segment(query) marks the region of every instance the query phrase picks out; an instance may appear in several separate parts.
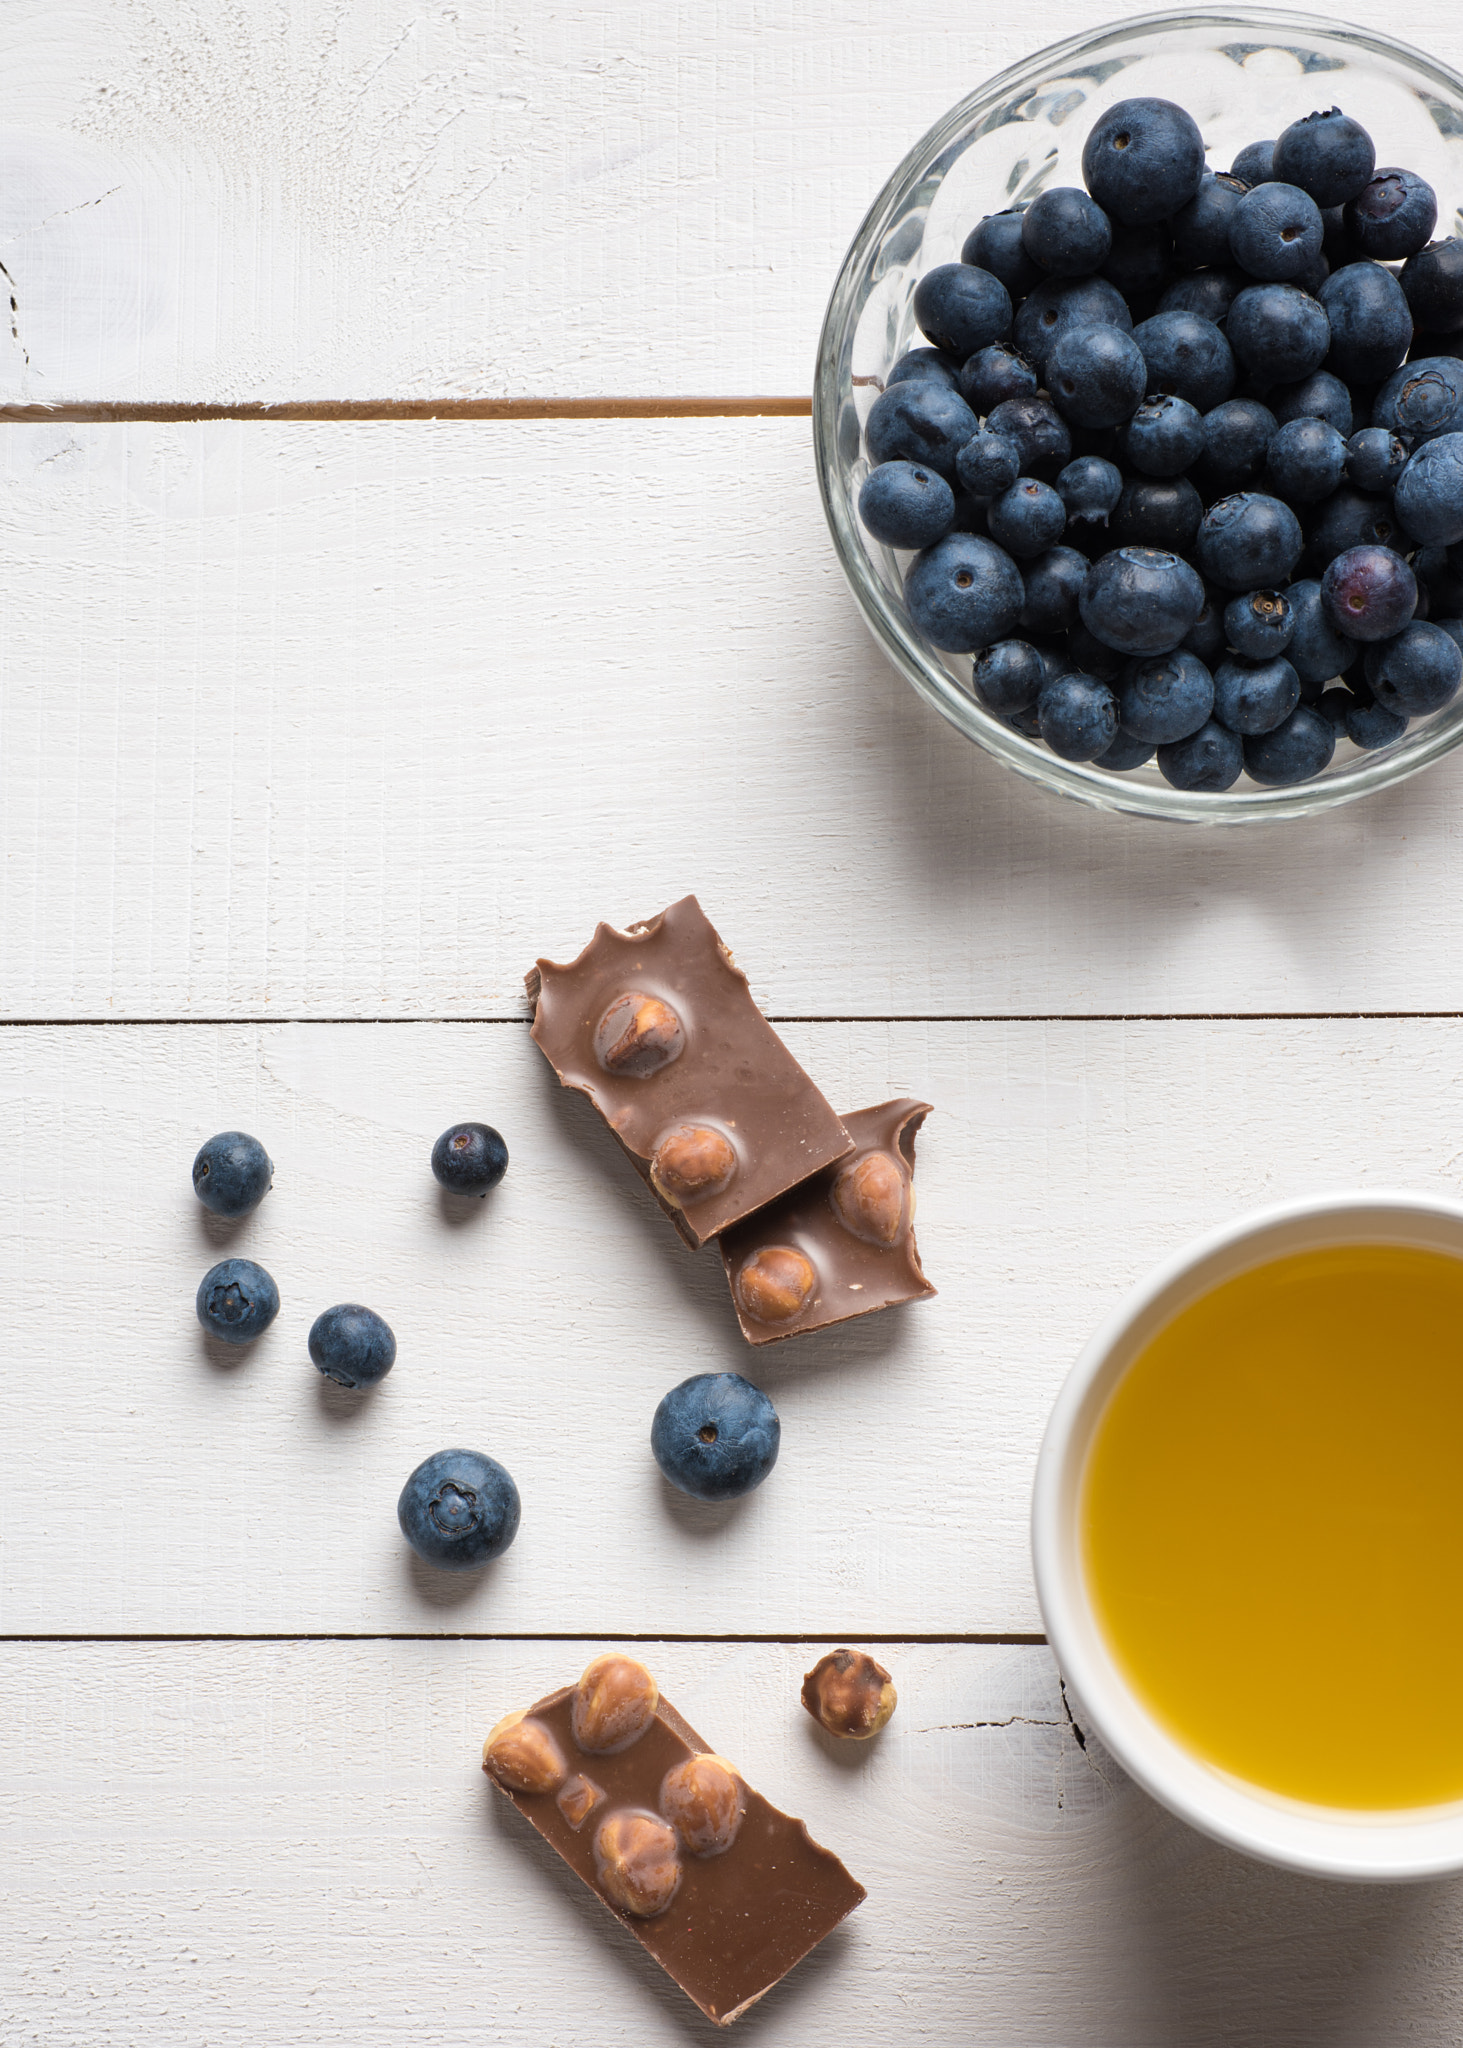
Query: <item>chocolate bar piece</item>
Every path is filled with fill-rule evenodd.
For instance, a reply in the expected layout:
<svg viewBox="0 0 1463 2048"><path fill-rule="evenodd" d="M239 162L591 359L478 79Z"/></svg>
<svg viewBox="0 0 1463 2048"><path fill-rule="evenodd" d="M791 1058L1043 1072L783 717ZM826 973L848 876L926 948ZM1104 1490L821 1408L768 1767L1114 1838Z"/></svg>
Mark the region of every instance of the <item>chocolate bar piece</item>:
<svg viewBox="0 0 1463 2048"><path fill-rule="evenodd" d="M923 1274L913 1233L914 1137L931 1106L907 1098L848 1114L843 1119L854 1145L852 1153L721 1236L719 1244L744 1337L755 1346L772 1342L936 1293Z"/></svg>
<svg viewBox="0 0 1463 2048"><path fill-rule="evenodd" d="M836 1857L812 1840L802 1822L779 1811L754 1790L661 1698L651 1674L633 1659L608 1654L592 1661L577 1685L556 1691L523 1714L510 1714L494 1728L484 1747L483 1770L714 2024L728 2026L773 1987L867 1895Z"/></svg>
<svg viewBox="0 0 1463 2048"><path fill-rule="evenodd" d="M566 967L541 959L525 980L536 1010L531 1034L565 1085L587 1094L680 1232L696 1248L850 1150L850 1139L838 1117L756 1007L746 981L692 895L624 933L602 923L580 956Z"/></svg>

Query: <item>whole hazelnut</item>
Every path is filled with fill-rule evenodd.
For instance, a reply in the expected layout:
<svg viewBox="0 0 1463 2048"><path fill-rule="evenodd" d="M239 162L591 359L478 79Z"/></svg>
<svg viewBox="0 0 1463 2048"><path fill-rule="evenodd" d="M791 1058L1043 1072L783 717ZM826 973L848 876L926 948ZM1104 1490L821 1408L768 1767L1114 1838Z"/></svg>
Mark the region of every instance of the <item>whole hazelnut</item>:
<svg viewBox="0 0 1463 2048"><path fill-rule="evenodd" d="M574 1739L582 1751L611 1755L632 1746L654 1719L659 1697L655 1680L643 1665L622 1655L606 1654L591 1661L582 1675L573 1698L571 1717Z"/></svg>
<svg viewBox="0 0 1463 2048"><path fill-rule="evenodd" d="M732 1182L739 1161L730 1140L719 1130L704 1124L682 1123L663 1135L651 1158L649 1171L653 1186L665 1201L678 1208L720 1193Z"/></svg>
<svg viewBox="0 0 1463 2048"><path fill-rule="evenodd" d="M893 1158L885 1152L869 1152L844 1166L838 1173L830 1193L831 1206L843 1227L862 1242L889 1247L898 1242L905 1226L905 1176Z"/></svg>
<svg viewBox="0 0 1463 2048"><path fill-rule="evenodd" d="M567 1768L554 1737L542 1723L516 1711L503 1717L490 1732L483 1749L483 1771L505 1787L525 1793L548 1793L563 1783Z"/></svg>
<svg viewBox="0 0 1463 2048"><path fill-rule="evenodd" d="M608 1797L603 1789L585 1775L575 1774L566 1781L557 1794L556 1805L569 1827L577 1833L592 1814Z"/></svg>
<svg viewBox="0 0 1463 2048"><path fill-rule="evenodd" d="M625 1809L611 1814L600 1826L593 1843L598 1880L604 1893L625 1912L639 1918L653 1918L670 1906L683 1876L674 1830L657 1816L645 1812Z"/></svg>
<svg viewBox="0 0 1463 2048"><path fill-rule="evenodd" d="M748 1257L738 1271L735 1282L736 1298L747 1316L769 1325L788 1322L798 1315L814 1293L818 1277L808 1257L790 1245L763 1246Z"/></svg>
<svg viewBox="0 0 1463 2048"><path fill-rule="evenodd" d="M676 1011L662 999L632 990L617 997L601 1017L594 1035L595 1054L605 1071L641 1079L650 1077L678 1058L685 1045L685 1032Z"/></svg>
<svg viewBox="0 0 1463 2048"><path fill-rule="evenodd" d="M727 1850L736 1838L745 1812L739 1781L724 1757L699 1752L667 1771L663 1779L658 1802L663 1815L673 1824L689 1852L698 1857L714 1856Z"/></svg>
<svg viewBox="0 0 1463 2048"><path fill-rule="evenodd" d="M841 1739L867 1739L879 1733L887 1724L897 1705L897 1694L888 1671L866 1653L840 1648L822 1657L805 1676L801 1696L804 1707L831 1734Z"/></svg>

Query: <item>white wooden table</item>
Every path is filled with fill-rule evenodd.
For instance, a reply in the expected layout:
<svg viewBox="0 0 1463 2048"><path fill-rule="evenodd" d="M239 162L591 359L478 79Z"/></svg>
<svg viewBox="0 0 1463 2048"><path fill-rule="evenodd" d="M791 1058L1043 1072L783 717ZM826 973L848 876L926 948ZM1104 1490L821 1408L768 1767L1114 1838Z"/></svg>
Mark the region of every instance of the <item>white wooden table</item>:
<svg viewBox="0 0 1463 2048"><path fill-rule="evenodd" d="M1027 1491L1046 1406L1094 1319L1168 1247L1259 1198L1349 1181L1458 1188L1463 1153L1463 760L1327 821L1219 837L1136 827L1045 800L952 736L880 662L838 577L815 495L806 402L821 307L846 242L890 166L951 100L1023 50L1114 12L1115 0L980 15L929 0L655 0L553 10L389 0L9 0L1 15L0 251L13 298L0 332L0 972L4 1356L0 1456L0 2044L686 2045L713 2034L491 1798L476 1767L483 1732L608 1644L639 1642L674 1701L868 1883L868 1905L742 2025L747 2042L1074 2048L1451 2048L1463 2028L1463 1888L1333 1889L1228 1857L1153 1808L1072 1721L1041 1638L1024 1540ZM839 1106L915 1092L939 1106L920 1143L920 1240L940 1301L748 1360L714 1258L686 1255L581 1104L558 1093L525 1031L523 969L691 889L698 891L792 1045ZM784 1420L774 1479L734 1509L703 1510L663 1486L646 1449L653 1405L676 1379L722 1365L753 1369ZM459 1440L502 1455L523 1490L522 1535L498 1568L464 1584L415 1567L394 1526L395 1494L421 1455ZM796 1704L818 1644L883 1644L902 1706L872 1753L836 1753ZM374 1400L337 1399L308 1366L303 1337L320 1306L354 1296L389 1316L401 1362ZM225 1243L275 1271L285 1306L255 1350L224 1365L193 1322L195 1282ZM275 1192L240 1228L212 1226L188 1190L197 1142L230 1124L257 1131L277 1161ZM514 1161L498 1197L465 1225L443 1213L426 1165L431 1138L464 1114L500 1125ZM1396 31L1463 63L1463 22L1442 0L1416 0Z"/></svg>

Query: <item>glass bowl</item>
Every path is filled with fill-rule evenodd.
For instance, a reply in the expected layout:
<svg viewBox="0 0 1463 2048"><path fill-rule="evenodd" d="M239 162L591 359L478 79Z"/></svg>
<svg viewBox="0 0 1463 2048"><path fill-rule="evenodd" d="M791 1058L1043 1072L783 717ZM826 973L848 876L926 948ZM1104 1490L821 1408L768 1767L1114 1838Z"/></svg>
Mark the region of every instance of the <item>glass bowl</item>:
<svg viewBox="0 0 1463 2048"><path fill-rule="evenodd" d="M937 652L914 628L902 595L901 557L868 536L857 519L856 497L868 470L861 427L893 363L907 348L924 344L911 308L915 286L925 271L958 258L964 237L982 216L1031 199L1049 185L1081 185L1081 147L1095 119L1115 101L1145 94L1173 99L1190 110L1204 134L1211 168L1225 169L1240 148L1315 109L1337 104L1368 126L1380 164L1406 164L1431 182L1439 198L1438 237L1463 231L1463 79L1414 49L1372 32L1274 8L1238 8L1135 17L1053 46L1006 70L960 102L912 149L886 184L856 235L834 287L820 340L813 411L815 448L825 509L840 562L875 640L918 692L967 737L1048 790L1113 811L1188 822L1233 824L1313 814L1399 781L1448 753L1463 737L1463 695L1380 752L1364 754L1343 740L1328 771L1310 783L1274 790L1247 781L1220 795L1178 791L1163 781L1154 764L1124 774L1064 761L983 710L969 690L972 656Z"/></svg>

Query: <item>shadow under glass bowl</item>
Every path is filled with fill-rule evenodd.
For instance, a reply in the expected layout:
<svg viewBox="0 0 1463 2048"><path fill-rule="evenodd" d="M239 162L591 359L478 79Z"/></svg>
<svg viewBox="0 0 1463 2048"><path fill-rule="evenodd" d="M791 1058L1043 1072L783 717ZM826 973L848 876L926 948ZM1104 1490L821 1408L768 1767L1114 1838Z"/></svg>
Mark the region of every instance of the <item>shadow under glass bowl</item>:
<svg viewBox="0 0 1463 2048"><path fill-rule="evenodd" d="M863 423L897 357L925 341L913 321L913 293L924 272L958 258L964 237L982 216L1029 200L1051 185L1081 185L1081 149L1094 120L1117 100L1152 94L1184 104L1201 126L1211 168L1224 169L1247 141L1276 135L1295 118L1335 103L1364 123L1375 139L1378 165L1405 164L1431 182L1439 199L1437 238L1463 231L1463 79L1407 45L1362 29L1273 8L1240 8L1132 18L1050 47L998 75L961 102L911 150L879 195L848 252L834 288L820 340L813 411L816 456L825 510L842 567L875 640L914 688L966 736L1044 788L1113 811L1186 822L1233 824L1310 815L1398 782L1448 753L1463 737L1463 695L1383 751L1365 755L1343 740L1328 771L1310 783L1278 790L1243 781L1223 794L1188 793L1166 784L1153 764L1124 774L1064 761L983 710L969 689L972 656L937 652L915 629L903 601L901 558L867 534L856 517L857 493L870 468L863 451Z"/></svg>

